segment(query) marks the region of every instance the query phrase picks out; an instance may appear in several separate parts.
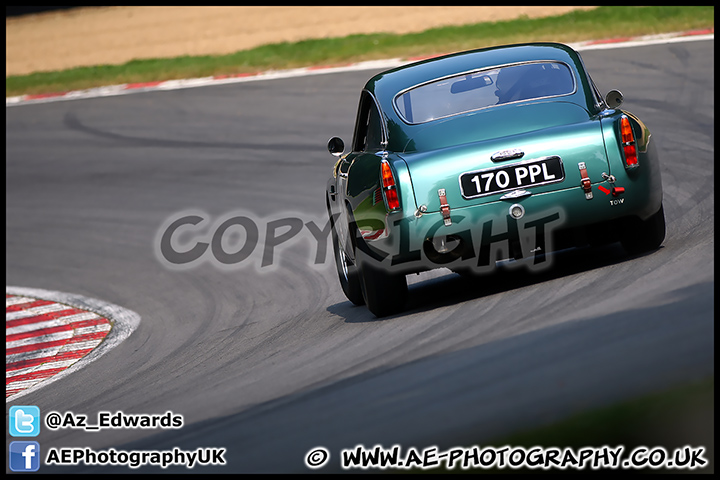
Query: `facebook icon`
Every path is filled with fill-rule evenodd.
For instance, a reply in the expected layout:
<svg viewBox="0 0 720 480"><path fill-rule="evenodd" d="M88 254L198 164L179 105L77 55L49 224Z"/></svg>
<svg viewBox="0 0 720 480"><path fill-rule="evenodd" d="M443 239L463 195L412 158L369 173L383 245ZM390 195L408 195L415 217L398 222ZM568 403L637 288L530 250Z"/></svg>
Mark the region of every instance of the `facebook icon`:
<svg viewBox="0 0 720 480"><path fill-rule="evenodd" d="M33 472L38 470L40 465L40 448L39 443L32 441L15 441L10 443L9 452L9 466L11 471L18 472Z"/></svg>

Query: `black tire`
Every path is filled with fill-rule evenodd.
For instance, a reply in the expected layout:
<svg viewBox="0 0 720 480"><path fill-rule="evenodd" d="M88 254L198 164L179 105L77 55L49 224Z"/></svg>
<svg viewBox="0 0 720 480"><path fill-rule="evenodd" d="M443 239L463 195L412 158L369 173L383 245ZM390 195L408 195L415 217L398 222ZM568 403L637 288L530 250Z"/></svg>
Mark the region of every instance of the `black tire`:
<svg viewBox="0 0 720 480"><path fill-rule="evenodd" d="M358 306L364 305L365 302L360 281L359 271L356 264L352 262L345 252L341 244L333 221L331 232L336 268L341 287L345 295L349 301Z"/></svg>
<svg viewBox="0 0 720 480"><path fill-rule="evenodd" d="M402 312L406 304L408 293L408 288L405 274L389 272L372 259L358 249L356 254L360 273L360 278L364 299L368 309L377 317L383 317Z"/></svg>
<svg viewBox="0 0 720 480"><path fill-rule="evenodd" d="M666 226L663 206L661 205L660 209L648 219L644 221L636 218L629 221L624 226L621 236L621 243L624 249L630 254L639 254L655 250L660 247L665 238Z"/></svg>

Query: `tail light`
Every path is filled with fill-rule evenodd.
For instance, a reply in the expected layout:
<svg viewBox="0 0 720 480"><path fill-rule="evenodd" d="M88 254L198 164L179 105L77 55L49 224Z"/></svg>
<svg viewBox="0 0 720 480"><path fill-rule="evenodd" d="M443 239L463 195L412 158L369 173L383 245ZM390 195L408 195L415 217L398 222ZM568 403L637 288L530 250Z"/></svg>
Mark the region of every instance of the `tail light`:
<svg viewBox="0 0 720 480"><path fill-rule="evenodd" d="M622 116L620 121L621 137L625 160L625 164L626 168L635 168L639 165L637 155L636 144L631 124L628 118L624 116Z"/></svg>
<svg viewBox="0 0 720 480"><path fill-rule="evenodd" d="M388 210L393 211L400 209L400 204L397 192L396 183L389 163L387 160L383 159L381 163L381 170L382 188Z"/></svg>

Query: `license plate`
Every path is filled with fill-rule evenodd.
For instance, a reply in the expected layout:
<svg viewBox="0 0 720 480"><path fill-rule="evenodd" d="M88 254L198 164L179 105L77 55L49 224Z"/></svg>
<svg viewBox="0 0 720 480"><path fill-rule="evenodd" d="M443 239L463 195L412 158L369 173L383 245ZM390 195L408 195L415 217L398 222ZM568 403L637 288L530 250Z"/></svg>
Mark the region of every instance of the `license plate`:
<svg viewBox="0 0 720 480"><path fill-rule="evenodd" d="M553 156L535 160L522 162L510 165L496 167L465 173L460 176L460 184L463 197L467 199L510 191L519 188L526 188L555 183L563 181L565 177L563 165L560 157Z"/></svg>

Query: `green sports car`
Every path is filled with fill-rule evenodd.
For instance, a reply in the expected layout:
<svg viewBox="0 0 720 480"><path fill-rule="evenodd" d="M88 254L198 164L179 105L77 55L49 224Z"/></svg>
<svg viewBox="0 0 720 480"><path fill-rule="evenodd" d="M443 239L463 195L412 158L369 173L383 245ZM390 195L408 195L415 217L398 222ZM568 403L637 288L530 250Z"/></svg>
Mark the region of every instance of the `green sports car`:
<svg viewBox="0 0 720 480"><path fill-rule="evenodd" d="M327 185L326 198L339 279L346 297L356 305L365 304L378 318L403 311L407 296L407 274L443 267L460 272L482 273L496 267L496 260L520 261L532 269L548 265L548 252L571 247L619 241L631 255L659 248L664 239L665 230L659 162L649 129L636 116L619 108L623 95L615 89L602 98L590 77L579 54L565 44L535 43L481 49L430 59L383 72L369 79L361 93L354 132L348 154L343 141L335 136L328 143L329 152L338 157Z"/></svg>

